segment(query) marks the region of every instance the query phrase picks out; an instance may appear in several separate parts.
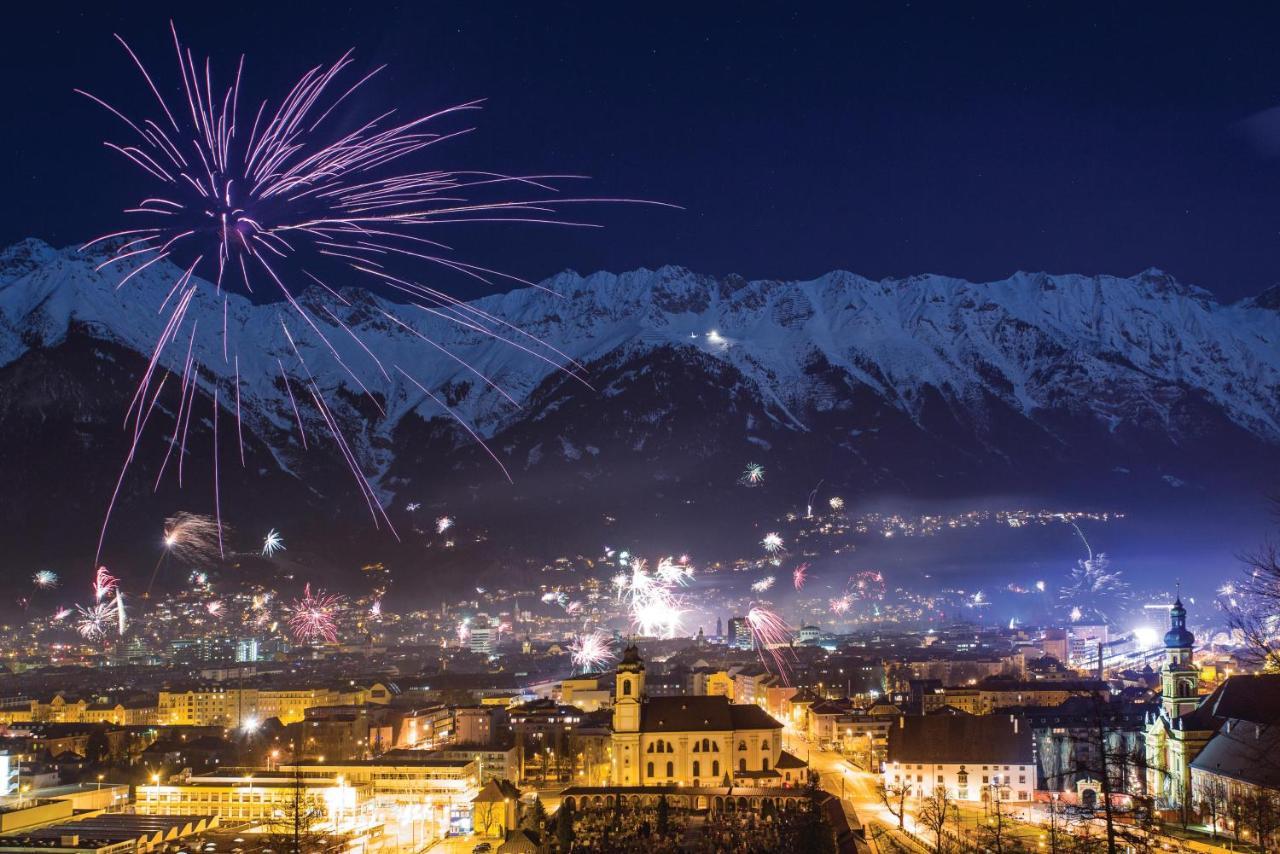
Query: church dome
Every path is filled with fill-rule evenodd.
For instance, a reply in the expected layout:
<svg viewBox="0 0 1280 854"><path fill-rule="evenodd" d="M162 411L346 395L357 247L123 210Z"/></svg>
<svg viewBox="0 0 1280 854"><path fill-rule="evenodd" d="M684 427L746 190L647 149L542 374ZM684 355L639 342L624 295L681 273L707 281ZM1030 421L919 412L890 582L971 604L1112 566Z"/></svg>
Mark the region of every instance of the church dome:
<svg viewBox="0 0 1280 854"><path fill-rule="evenodd" d="M1186 627L1186 610L1179 597L1170 611L1171 623L1171 629L1164 635L1164 644L1166 648L1188 648L1194 645L1195 637Z"/></svg>

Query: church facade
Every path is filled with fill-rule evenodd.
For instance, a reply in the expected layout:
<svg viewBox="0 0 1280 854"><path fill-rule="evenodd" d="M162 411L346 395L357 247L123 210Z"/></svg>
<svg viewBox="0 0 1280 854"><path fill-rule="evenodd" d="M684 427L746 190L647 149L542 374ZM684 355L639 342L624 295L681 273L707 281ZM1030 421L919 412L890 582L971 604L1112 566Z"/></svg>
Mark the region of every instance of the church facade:
<svg viewBox="0 0 1280 854"><path fill-rule="evenodd" d="M646 696L644 664L635 645L629 646L617 668L612 740L612 781L614 786L721 786L727 779L732 786L767 786L801 782L803 763L782 749L782 725L757 705L733 704L725 696Z"/></svg>
<svg viewBox="0 0 1280 854"><path fill-rule="evenodd" d="M1179 597L1170 611L1171 627L1164 637L1165 661L1162 670L1162 697L1159 711L1149 716L1145 731L1147 781L1147 791L1153 798L1157 808L1167 810L1183 810L1191 806L1191 763L1213 736L1219 723L1199 693L1199 671L1192 659L1195 637L1186 627L1186 611Z"/></svg>

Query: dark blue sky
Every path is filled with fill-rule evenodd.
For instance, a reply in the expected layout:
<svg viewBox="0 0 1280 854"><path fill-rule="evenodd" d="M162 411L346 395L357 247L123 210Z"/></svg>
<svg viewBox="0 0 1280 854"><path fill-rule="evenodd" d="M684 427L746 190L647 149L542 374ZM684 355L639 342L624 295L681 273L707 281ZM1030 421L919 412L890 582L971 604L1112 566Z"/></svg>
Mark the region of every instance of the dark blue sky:
<svg viewBox="0 0 1280 854"><path fill-rule="evenodd" d="M185 4L175 23L196 54L211 52L227 74L241 51L247 54L246 85L260 95L276 94L309 67L354 46L362 68L386 61L391 69L360 105L373 112L395 102L412 113L479 96L490 99L471 137L433 153L442 166L593 175L588 193L666 199L686 211L599 209L593 215L607 230L491 229L448 237L471 259L535 278L569 267L583 271L676 263L713 273L805 278L839 266L872 276L941 272L976 278L1001 277L1019 268L1128 274L1153 264L1235 299L1280 280L1280 160L1266 157L1240 133L1239 122L1280 104L1280 13L1251 3L1223 10L1200 4L840 4L789 11L780 4L744 12L735 4L379 4L311 4L312 11L294 14L267 5ZM28 3L6 13L4 157L0 162L0 244L31 234L63 245L115 227L137 179L99 145L104 136L120 137L111 118L70 92L80 85L134 110L149 105L141 82L110 34L119 31L171 85L176 79L166 22L171 10L137 3L80 10L54 3Z"/></svg>

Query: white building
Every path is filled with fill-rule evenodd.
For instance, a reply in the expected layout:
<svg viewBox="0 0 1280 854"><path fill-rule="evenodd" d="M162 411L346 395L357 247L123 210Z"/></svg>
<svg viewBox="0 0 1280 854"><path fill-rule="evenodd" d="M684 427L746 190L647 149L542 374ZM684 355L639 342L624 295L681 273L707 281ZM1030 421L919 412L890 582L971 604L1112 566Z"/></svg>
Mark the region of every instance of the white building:
<svg viewBox="0 0 1280 854"><path fill-rule="evenodd" d="M1035 789L1036 771L1032 733L1016 715L997 715L935 714L921 717L902 717L890 732L887 758L883 766L884 783L891 791L906 787L910 797L929 798L939 786L945 787L949 798L960 801L982 802L989 800L1024 802L1031 800Z"/></svg>

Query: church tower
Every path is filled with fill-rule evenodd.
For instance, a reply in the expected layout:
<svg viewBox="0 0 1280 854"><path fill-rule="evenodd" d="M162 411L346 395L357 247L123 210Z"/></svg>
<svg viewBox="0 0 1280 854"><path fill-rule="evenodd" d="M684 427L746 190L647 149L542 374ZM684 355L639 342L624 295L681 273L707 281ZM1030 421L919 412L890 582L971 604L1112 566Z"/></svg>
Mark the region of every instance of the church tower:
<svg viewBox="0 0 1280 854"><path fill-rule="evenodd" d="M1171 627L1164 637L1165 655L1166 659L1162 672L1162 708L1171 720L1195 708L1201 699L1198 694L1199 675L1198 668L1192 663L1192 652L1195 640L1194 636L1186 627L1186 610L1179 597L1170 611Z"/></svg>
<svg viewBox="0 0 1280 854"><path fill-rule="evenodd" d="M632 643L626 649L617 667L613 715L613 781L615 785L639 785L640 753L640 729L644 690L644 666L636 646Z"/></svg>

